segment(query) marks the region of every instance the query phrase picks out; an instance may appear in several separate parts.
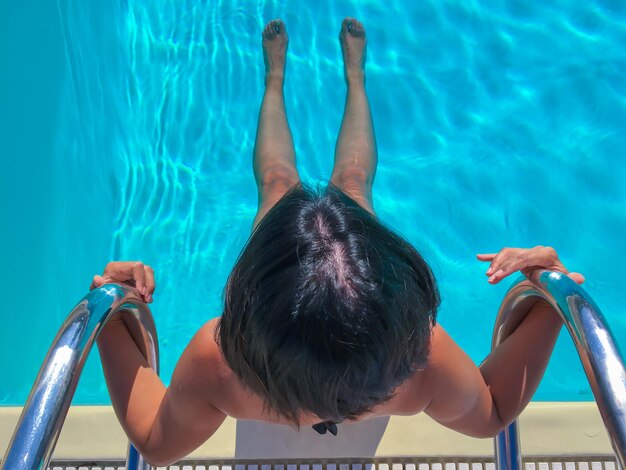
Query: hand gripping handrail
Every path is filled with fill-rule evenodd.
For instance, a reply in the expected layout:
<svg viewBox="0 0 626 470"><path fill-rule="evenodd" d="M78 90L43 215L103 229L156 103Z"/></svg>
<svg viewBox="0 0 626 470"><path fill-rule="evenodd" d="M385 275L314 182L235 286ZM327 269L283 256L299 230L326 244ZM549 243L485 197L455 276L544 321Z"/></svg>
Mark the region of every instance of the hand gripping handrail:
<svg viewBox="0 0 626 470"><path fill-rule="evenodd" d="M154 323L148 308L132 287L116 284L109 284L93 290L76 305L61 327L48 352L33 386L1 465L4 470L38 470L46 468L57 441L78 382L82 369L95 340L106 323L116 314L121 313L132 337L152 368L158 373L158 342ZM126 470L145 470L151 468L130 444Z"/></svg>
<svg viewBox="0 0 626 470"><path fill-rule="evenodd" d="M559 272L541 270L535 272L527 279L523 277L509 289L502 303L496 319L492 343L492 349L496 347L508 337L519 325L527 313L530 305L539 297L551 304L563 321L573 340L594 395L599 410L621 468L626 469L626 372L623 359L606 322L598 307L583 289L566 275ZM497 470L522 470L517 424L517 420L513 422L494 439Z"/></svg>

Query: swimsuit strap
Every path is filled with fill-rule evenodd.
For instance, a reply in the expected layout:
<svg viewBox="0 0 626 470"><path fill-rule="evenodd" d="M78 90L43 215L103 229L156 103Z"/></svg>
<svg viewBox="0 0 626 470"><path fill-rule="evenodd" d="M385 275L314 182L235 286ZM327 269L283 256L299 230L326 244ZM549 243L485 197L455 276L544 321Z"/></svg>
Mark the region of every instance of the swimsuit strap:
<svg viewBox="0 0 626 470"><path fill-rule="evenodd" d="M324 434L328 431L335 436L336 436L338 432L337 423L336 423L332 421L323 421L312 426L314 430L320 434Z"/></svg>

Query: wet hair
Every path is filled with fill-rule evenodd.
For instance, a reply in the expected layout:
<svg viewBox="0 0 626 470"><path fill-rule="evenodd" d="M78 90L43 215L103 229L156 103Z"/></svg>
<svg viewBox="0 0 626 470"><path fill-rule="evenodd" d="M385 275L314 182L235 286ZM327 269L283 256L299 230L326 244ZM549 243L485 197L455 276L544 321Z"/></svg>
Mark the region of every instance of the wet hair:
<svg viewBox="0 0 626 470"><path fill-rule="evenodd" d="M216 336L226 362L247 388L264 399L267 410L272 411L298 427L301 412L313 413L323 420L338 421L355 418L391 398L395 388L427 363L432 329L440 299L436 282L430 268L414 247L340 190L332 185L315 190L298 184L281 198L256 227L233 268L224 291L225 305Z"/></svg>

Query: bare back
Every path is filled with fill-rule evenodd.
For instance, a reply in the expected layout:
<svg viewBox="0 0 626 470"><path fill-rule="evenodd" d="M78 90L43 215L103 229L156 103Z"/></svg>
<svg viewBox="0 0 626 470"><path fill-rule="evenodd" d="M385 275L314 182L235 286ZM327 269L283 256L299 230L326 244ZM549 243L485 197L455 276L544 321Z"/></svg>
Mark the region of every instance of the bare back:
<svg viewBox="0 0 626 470"><path fill-rule="evenodd" d="M191 388L202 391L199 395L206 397L206 404L220 411L225 415L240 419L257 420L275 423L288 424L286 420L266 409L262 398L254 394L242 385L235 373L228 366L216 342L215 329L219 319L213 319L205 324L196 334L181 357L177 369L193 369L184 375L197 382ZM431 400L433 375L427 366L426 370L417 371L398 388L392 399L374 408L372 412L360 418L364 419L378 416L401 415L411 415L423 411ZM431 353L433 357L455 356L462 351L447 336L441 327L436 326L433 331ZM300 425L307 425L319 422L321 417L304 413ZM446 351L440 351L443 347Z"/></svg>

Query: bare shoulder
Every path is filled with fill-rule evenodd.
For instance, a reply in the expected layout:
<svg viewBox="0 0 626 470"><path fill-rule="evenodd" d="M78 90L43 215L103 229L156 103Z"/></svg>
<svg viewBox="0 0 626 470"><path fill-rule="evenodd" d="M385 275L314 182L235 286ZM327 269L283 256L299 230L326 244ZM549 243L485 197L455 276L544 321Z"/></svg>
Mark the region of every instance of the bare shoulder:
<svg viewBox="0 0 626 470"><path fill-rule="evenodd" d="M445 390L454 383L461 382L466 382L474 378L478 373L477 367L472 360L460 347L440 325L436 325L433 329L431 348L428 364L424 372L424 381L428 389L430 390L433 397L440 397Z"/></svg>
<svg viewBox="0 0 626 470"><path fill-rule="evenodd" d="M437 326L433 334L433 342L429 364L425 372L425 380L431 393L431 401L424 411L430 416L439 422L462 432L467 432L471 427L464 421L472 420L478 423L483 417L476 418L478 414L490 414L491 406L490 395L479 369L473 361L446 332L443 328Z"/></svg>
<svg viewBox="0 0 626 470"><path fill-rule="evenodd" d="M424 369L417 371L396 390L396 396L385 406L379 410L391 414L407 415L416 414L423 411L434 417L457 413L452 406L454 399L450 393L458 391L459 383L471 384L479 374L476 366L440 325L436 325L432 331L428 364Z"/></svg>
<svg viewBox="0 0 626 470"><path fill-rule="evenodd" d="M399 415L412 415L423 411L430 405L433 396L437 394L442 386L442 369L456 360L459 353L463 354L459 347L449 336L441 326L437 325L432 329L429 358L427 366L423 369L417 371L396 389L395 397L380 408L375 410L377 414L384 413Z"/></svg>
<svg viewBox="0 0 626 470"><path fill-rule="evenodd" d="M228 367L224 360L217 342L215 335L218 324L217 318L204 324L195 334L185 349L178 364L176 372L180 369L181 374L185 375L187 385L196 392L211 404L215 406L219 400L217 398L221 393L211 393L221 391L231 383L233 373Z"/></svg>
<svg viewBox="0 0 626 470"><path fill-rule="evenodd" d="M467 359L473 366L473 363L460 347L450 336L441 325L437 324L433 329L431 341L431 347L427 369L431 374L429 376L440 372L442 368L448 367L455 362L460 360L464 366Z"/></svg>
<svg viewBox="0 0 626 470"><path fill-rule="evenodd" d="M238 418L265 418L265 415L258 411L264 409L262 400L244 387L237 376L229 367L221 352L216 337L219 319L217 318L208 322L199 329L192 339L183 353L179 365L186 373L190 394L189 400L202 400L197 404L217 409L226 415Z"/></svg>

